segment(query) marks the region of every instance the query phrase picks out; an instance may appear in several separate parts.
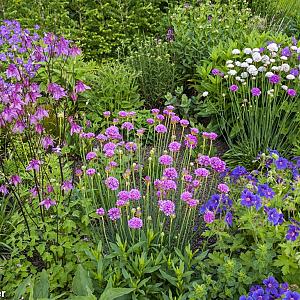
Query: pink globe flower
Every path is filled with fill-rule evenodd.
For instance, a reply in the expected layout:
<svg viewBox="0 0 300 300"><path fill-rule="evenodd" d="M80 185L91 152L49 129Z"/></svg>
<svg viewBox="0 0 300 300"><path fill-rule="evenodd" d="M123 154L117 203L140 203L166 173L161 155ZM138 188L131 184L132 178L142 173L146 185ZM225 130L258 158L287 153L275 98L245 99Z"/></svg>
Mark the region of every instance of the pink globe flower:
<svg viewBox="0 0 300 300"><path fill-rule="evenodd" d="M134 229L139 229L143 227L143 220L139 218L135 217L131 218L133 219L128 220L128 224L129 228Z"/></svg>
<svg viewBox="0 0 300 300"><path fill-rule="evenodd" d="M162 155L159 159L159 163L163 165L171 165L173 162L173 158L169 155Z"/></svg>
<svg viewBox="0 0 300 300"><path fill-rule="evenodd" d="M139 190L137 189L131 189L129 193L130 195L130 199L133 200L140 200L141 198L141 194Z"/></svg>
<svg viewBox="0 0 300 300"><path fill-rule="evenodd" d="M93 168L90 168L86 170L86 174L89 176L93 176L96 172L97 171Z"/></svg>
<svg viewBox="0 0 300 300"><path fill-rule="evenodd" d="M174 215L175 211L175 203L170 200L160 200L159 202L158 200L159 210L161 211L167 216L169 216Z"/></svg>
<svg viewBox="0 0 300 300"><path fill-rule="evenodd" d="M105 185L111 190L117 190L119 187L119 182L117 178L113 177L108 177L105 181Z"/></svg>
<svg viewBox="0 0 300 300"><path fill-rule="evenodd" d="M168 147L171 152L179 152L181 147L181 144L179 142L173 141L175 142L171 142Z"/></svg>
<svg viewBox="0 0 300 300"><path fill-rule="evenodd" d="M94 152L89 152L88 154L87 152L86 159L86 160L90 160L89 161L96 158L97 156L98 155Z"/></svg>
<svg viewBox="0 0 300 300"><path fill-rule="evenodd" d="M207 210L206 212L205 210L204 217L204 221L209 224L213 222L215 219L215 214L211 211Z"/></svg>
<svg viewBox="0 0 300 300"><path fill-rule="evenodd" d="M220 183L222 184L218 184L218 189L221 193L228 194L230 190L228 186L226 184Z"/></svg>
<svg viewBox="0 0 300 300"><path fill-rule="evenodd" d="M166 126L162 125L164 124L160 124L155 127L155 131L158 133L167 133L167 129Z"/></svg>
<svg viewBox="0 0 300 300"><path fill-rule="evenodd" d="M102 208L98 208L96 211L96 214L100 216L104 216L105 215L105 211L104 208L100 207Z"/></svg>
<svg viewBox="0 0 300 300"><path fill-rule="evenodd" d="M114 221L120 219L121 217L121 210L119 208L115 207L112 208L108 210L108 215L110 219Z"/></svg>
<svg viewBox="0 0 300 300"><path fill-rule="evenodd" d="M196 168L194 172L196 176L201 177L208 177L210 173L209 170L208 170L204 168Z"/></svg>

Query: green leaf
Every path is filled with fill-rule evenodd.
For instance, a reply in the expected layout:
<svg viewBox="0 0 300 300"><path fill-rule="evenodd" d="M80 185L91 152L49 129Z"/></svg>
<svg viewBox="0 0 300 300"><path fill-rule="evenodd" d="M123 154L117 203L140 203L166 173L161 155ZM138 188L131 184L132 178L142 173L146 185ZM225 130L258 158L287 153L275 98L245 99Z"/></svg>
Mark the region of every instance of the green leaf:
<svg viewBox="0 0 300 300"><path fill-rule="evenodd" d="M100 297L99 300L112 300L117 298L128 294L134 291L136 289L132 288L106 288Z"/></svg>
<svg viewBox="0 0 300 300"><path fill-rule="evenodd" d="M48 275L46 271L44 269L40 274L39 278L35 281L33 292L34 298L48 298L49 294L49 284Z"/></svg>
<svg viewBox="0 0 300 300"><path fill-rule="evenodd" d="M74 280L73 278L72 288L75 295L80 296L87 296L89 295L94 291L91 278L89 277L89 273L81 266L83 265L78 265L75 275Z"/></svg>
<svg viewBox="0 0 300 300"><path fill-rule="evenodd" d="M31 280L31 275L25 279L17 289L15 293L15 295L13 299L13 300L17 300L21 299L24 294L26 291L26 287L30 284Z"/></svg>

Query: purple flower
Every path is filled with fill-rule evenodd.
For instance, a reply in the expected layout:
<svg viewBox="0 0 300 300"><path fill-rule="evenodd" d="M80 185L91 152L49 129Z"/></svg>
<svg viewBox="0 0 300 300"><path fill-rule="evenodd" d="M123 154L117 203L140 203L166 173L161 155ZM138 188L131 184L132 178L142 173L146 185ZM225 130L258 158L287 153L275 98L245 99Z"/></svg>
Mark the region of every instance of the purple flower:
<svg viewBox="0 0 300 300"><path fill-rule="evenodd" d="M118 194L118 200L126 201L126 202L130 200L131 196L130 197L130 192L123 190L122 192L121 190Z"/></svg>
<svg viewBox="0 0 300 300"><path fill-rule="evenodd" d="M125 145L125 149L128 151L133 152L137 150L137 144L133 142L127 142Z"/></svg>
<svg viewBox="0 0 300 300"><path fill-rule="evenodd" d="M154 122L155 122L153 118L149 118L145 121L150 125L154 124Z"/></svg>
<svg viewBox="0 0 300 300"><path fill-rule="evenodd" d="M138 229L142 228L143 224L143 223L142 219L135 217L131 218L133 219L128 220L128 224L129 228L134 229Z"/></svg>
<svg viewBox="0 0 300 300"><path fill-rule="evenodd" d="M286 239L291 241L295 241L299 235L300 231L300 227L296 225L289 225L289 228L286 235Z"/></svg>
<svg viewBox="0 0 300 300"><path fill-rule="evenodd" d="M1 192L4 196L8 194L9 192L6 186L7 185L2 185L4 184L0 185L0 194Z"/></svg>
<svg viewBox="0 0 300 300"><path fill-rule="evenodd" d="M89 152L88 154L87 152L86 159L86 160L90 160L89 161L97 157L97 154L94 152Z"/></svg>
<svg viewBox="0 0 300 300"><path fill-rule="evenodd" d="M10 64L7 69L6 72L7 79L8 78L17 78L15 79L19 80L21 79L19 70L18 69L15 64Z"/></svg>
<svg viewBox="0 0 300 300"><path fill-rule="evenodd" d="M212 75L219 76L223 73L218 69L215 68L211 71Z"/></svg>
<svg viewBox="0 0 300 300"><path fill-rule="evenodd" d="M261 94L261 90L259 88L255 87L251 89L252 96L260 96Z"/></svg>
<svg viewBox="0 0 300 300"><path fill-rule="evenodd" d="M160 155L159 162L160 164L165 165L171 165L173 162L173 158L169 155L162 155L161 157Z"/></svg>
<svg viewBox="0 0 300 300"><path fill-rule="evenodd" d="M162 125L164 124L160 124L155 127L155 131L158 133L167 133L167 129L166 126Z"/></svg>
<svg viewBox="0 0 300 300"><path fill-rule="evenodd" d="M290 70L290 74L295 76L296 78L299 74L299 70L296 68Z"/></svg>
<svg viewBox="0 0 300 300"><path fill-rule="evenodd" d="M189 148L194 149L197 145L198 141L197 137L191 134L187 134L189 135L186 135L184 143L187 148Z"/></svg>
<svg viewBox="0 0 300 300"><path fill-rule="evenodd" d="M176 116L172 116L171 118L171 122L172 124L176 124L180 122L180 117L175 115Z"/></svg>
<svg viewBox="0 0 300 300"><path fill-rule="evenodd" d="M217 187L220 192L226 194L228 194L230 190L228 186L225 184L221 184L223 183L217 185L219 186Z"/></svg>
<svg viewBox="0 0 300 300"><path fill-rule="evenodd" d="M236 180L240 177L248 174L247 169L242 166L238 166L236 167L231 171L230 176L231 177L235 180Z"/></svg>
<svg viewBox="0 0 300 300"><path fill-rule="evenodd" d="M295 97L297 94L296 90L292 89L288 89L287 92L288 95L292 97Z"/></svg>
<svg viewBox="0 0 300 300"><path fill-rule="evenodd" d="M181 147L181 144L179 142L173 141L175 142L171 142L168 147L171 152L179 152Z"/></svg>
<svg viewBox="0 0 300 300"><path fill-rule="evenodd" d="M96 214L100 216L104 216L105 215L105 211L104 208L100 207L102 208L98 208L96 211Z"/></svg>
<svg viewBox="0 0 300 300"><path fill-rule="evenodd" d="M227 226L232 226L233 221L233 217L231 212L227 212L225 216L225 222L229 225Z"/></svg>
<svg viewBox="0 0 300 300"><path fill-rule="evenodd" d="M289 48L290 47L286 47L282 49L281 54L283 56L290 57L291 56L291 52Z"/></svg>
<svg viewBox="0 0 300 300"><path fill-rule="evenodd" d="M89 176L93 176L96 172L97 171L93 168L90 168L86 170L86 174Z"/></svg>
<svg viewBox="0 0 300 300"><path fill-rule="evenodd" d="M105 111L104 110L103 115L105 118L109 118L111 114L111 112L109 111Z"/></svg>
<svg viewBox="0 0 300 300"><path fill-rule="evenodd" d="M268 199L272 199L275 195L275 193L272 188L270 188L268 184L262 184L258 185L258 194L262 197L264 197Z"/></svg>
<svg viewBox="0 0 300 300"><path fill-rule="evenodd" d="M241 195L241 203L242 205L247 207L256 206L257 211L261 206L261 200L259 196L258 195L254 195L252 192L247 189L244 189Z"/></svg>
<svg viewBox="0 0 300 300"><path fill-rule="evenodd" d="M284 298L281 299L285 300L300 300L300 294L297 292L288 291L284 294Z"/></svg>
<svg viewBox="0 0 300 300"><path fill-rule="evenodd" d="M120 139L121 137L121 135L120 135L118 127L117 127L113 125L113 126L108 127L105 132L106 136L111 139Z"/></svg>
<svg viewBox="0 0 300 300"><path fill-rule="evenodd" d="M192 199L193 196L191 192L185 191L181 194L181 195L180 197L182 201L186 202L191 199Z"/></svg>
<svg viewBox="0 0 300 300"><path fill-rule="evenodd" d="M264 280L263 279L263 284L264 282L266 292L273 294L276 294L277 292L277 290L279 286L279 284L276 279L272 276L270 276L270 277Z"/></svg>
<svg viewBox="0 0 300 300"><path fill-rule="evenodd" d="M273 84L278 84L279 83L281 79L279 75L275 74L273 74L273 75L269 77L269 82Z"/></svg>
<svg viewBox="0 0 300 300"><path fill-rule="evenodd" d="M182 127L187 127L189 125L189 121L184 119L180 120L180 123Z"/></svg>
<svg viewBox="0 0 300 300"><path fill-rule="evenodd" d="M208 170L204 168L196 168L194 172L196 176L201 177L208 177L210 173L209 170Z"/></svg>
<svg viewBox="0 0 300 300"><path fill-rule="evenodd" d="M130 199L133 200L140 200L141 198L141 194L139 190L137 189L131 189L129 193L130 195Z"/></svg>
<svg viewBox="0 0 300 300"><path fill-rule="evenodd" d="M170 168L166 168L163 172L163 176L167 177L169 179L176 179L178 176L177 170L175 168L171 167Z"/></svg>
<svg viewBox="0 0 300 300"><path fill-rule="evenodd" d="M40 167L42 163L40 160L38 160L34 159L30 161L28 166L26 167L26 171L34 170L38 172Z"/></svg>
<svg viewBox="0 0 300 300"><path fill-rule="evenodd" d="M230 91L235 92L239 89L237 85L234 84L230 86Z"/></svg>
<svg viewBox="0 0 300 300"><path fill-rule="evenodd" d="M124 122L121 127L123 129L127 129L125 130L130 131L134 129L134 125L130 122Z"/></svg>
<svg viewBox="0 0 300 300"><path fill-rule="evenodd" d="M287 168L288 166L288 160L282 157L280 157L276 160L275 161L275 165L278 170L283 170Z"/></svg>
<svg viewBox="0 0 300 300"><path fill-rule="evenodd" d="M209 166L210 164L210 160L209 156L203 155L199 155L196 161L197 161L198 164L204 166Z"/></svg>
<svg viewBox="0 0 300 300"><path fill-rule="evenodd" d="M108 210L108 215L110 219L114 221L120 219L121 217L121 210L119 208L115 207L112 208Z"/></svg>
<svg viewBox="0 0 300 300"><path fill-rule="evenodd" d="M105 185L111 190L117 190L119 187L119 183L118 179L117 179L114 177L108 177L105 181Z"/></svg>
<svg viewBox="0 0 300 300"><path fill-rule="evenodd" d="M21 177L17 175L12 175L10 179L10 183L14 185L15 186L16 186L22 182Z"/></svg>
<svg viewBox="0 0 300 300"><path fill-rule="evenodd" d="M50 147L54 147L54 143L53 139L49 136L46 136L42 138L41 141L42 147L46 150Z"/></svg>
<svg viewBox="0 0 300 300"><path fill-rule="evenodd" d="M215 221L215 216L214 212L208 210L206 211L205 212L203 217L205 222L206 223L208 224L213 223L214 219Z"/></svg>
<svg viewBox="0 0 300 300"><path fill-rule="evenodd" d="M78 80L75 86L75 92L78 93L84 92L86 90L90 90L91 88L83 83L83 82L79 80L79 82Z"/></svg>
<svg viewBox="0 0 300 300"><path fill-rule="evenodd" d="M271 208L265 207L265 211L267 212L268 217L268 221L272 223L273 223L274 226L279 225L283 223L283 214L279 213L276 209L277 208Z"/></svg>
<svg viewBox="0 0 300 300"><path fill-rule="evenodd" d="M160 200L159 202L158 200L159 210L161 211L167 216L174 215L175 213L175 203L170 200Z"/></svg>
<svg viewBox="0 0 300 300"><path fill-rule="evenodd" d="M75 133L77 134L81 133L82 129L83 128L74 122L73 123L72 121L71 126L70 132L71 136Z"/></svg>
<svg viewBox="0 0 300 300"><path fill-rule="evenodd" d="M73 185L71 180L68 180L64 181L61 188L63 189L61 190L68 191L69 191L73 189Z"/></svg>
<svg viewBox="0 0 300 300"><path fill-rule="evenodd" d="M67 96L67 95L63 88L59 85L55 83L49 83L47 89L48 93L52 95L52 97L56 100L58 100L62 98Z"/></svg>
<svg viewBox="0 0 300 300"><path fill-rule="evenodd" d="M52 206L56 205L56 201L55 201L50 198L48 198L44 199L43 201L41 201L39 205L44 206L47 211L51 206Z"/></svg>
<svg viewBox="0 0 300 300"><path fill-rule="evenodd" d="M210 162L211 166L215 171L219 173L225 171L226 167L226 163L219 158L217 157L212 157L211 159L210 157Z"/></svg>

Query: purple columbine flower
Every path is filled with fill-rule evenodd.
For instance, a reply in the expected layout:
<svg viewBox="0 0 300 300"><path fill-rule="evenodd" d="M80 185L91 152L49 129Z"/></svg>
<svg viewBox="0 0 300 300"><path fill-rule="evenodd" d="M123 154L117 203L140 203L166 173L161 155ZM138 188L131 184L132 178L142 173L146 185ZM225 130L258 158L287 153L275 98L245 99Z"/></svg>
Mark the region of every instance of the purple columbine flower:
<svg viewBox="0 0 300 300"><path fill-rule="evenodd" d="M76 93L80 93L86 91L86 90L90 90L91 88L83 83L82 81L78 80L75 86L75 91Z"/></svg>
<svg viewBox="0 0 300 300"><path fill-rule="evenodd" d="M73 189L73 185L71 180L67 180L65 181L64 181L61 187L61 189L65 191L69 191Z"/></svg>
<svg viewBox="0 0 300 300"><path fill-rule="evenodd" d="M292 97L295 97L297 94L296 90L292 89L288 89L287 92L288 95Z"/></svg>
<svg viewBox="0 0 300 300"><path fill-rule="evenodd" d="M59 85L55 83L49 83L47 89L48 93L52 95L52 97L56 100L58 100L62 98L67 96L67 95L64 89Z"/></svg>
<svg viewBox="0 0 300 300"><path fill-rule="evenodd" d="M128 224L129 228L134 229L139 229L143 227L143 220L139 218L135 217L131 218L129 221L128 219Z"/></svg>
<svg viewBox="0 0 300 300"><path fill-rule="evenodd" d="M54 143L53 139L49 136L46 136L42 138L41 141L42 146L46 151L49 147L50 148L54 147Z"/></svg>
<svg viewBox="0 0 300 300"><path fill-rule="evenodd" d="M16 186L22 182L22 180L20 176L16 175L12 175L10 178L10 183L14 185L15 186Z"/></svg>
<svg viewBox="0 0 300 300"><path fill-rule="evenodd" d="M71 122L70 126L71 125L70 133L71 137L74 133L78 134L82 132L82 127L75 123L76 122Z"/></svg>
<svg viewBox="0 0 300 300"><path fill-rule="evenodd" d="M1 192L4 196L8 194L9 192L6 186L7 185L2 184L1 186L0 184L0 194Z"/></svg>
<svg viewBox="0 0 300 300"><path fill-rule="evenodd" d="M205 222L205 223L209 224L214 222L215 218L215 216L214 212L207 210L206 210L203 217Z"/></svg>
<svg viewBox="0 0 300 300"><path fill-rule="evenodd" d="M115 221L121 218L121 210L119 208L115 207L112 208L108 210L108 215L111 220Z"/></svg>
<svg viewBox="0 0 300 300"><path fill-rule="evenodd" d="M234 84L230 86L230 91L235 92L240 88L236 85Z"/></svg>
<svg viewBox="0 0 300 300"><path fill-rule="evenodd" d="M261 90L259 88L255 87L251 89L252 96L260 96L261 94Z"/></svg>
<svg viewBox="0 0 300 300"><path fill-rule="evenodd" d="M55 201L50 198L48 198L44 199L43 201L41 201L39 205L44 206L47 211L51 206L52 206L56 205L56 201Z"/></svg>
<svg viewBox="0 0 300 300"><path fill-rule="evenodd" d="M26 171L34 170L38 172L40 167L42 163L40 160L38 160L34 159L30 161L28 166L26 167Z"/></svg>
<svg viewBox="0 0 300 300"><path fill-rule="evenodd" d="M279 75L275 74L269 77L269 82L273 84L278 84L279 83L281 79Z"/></svg>
<svg viewBox="0 0 300 300"><path fill-rule="evenodd" d="M117 178L113 177L108 177L105 181L105 185L111 190L117 190L119 187L119 182Z"/></svg>

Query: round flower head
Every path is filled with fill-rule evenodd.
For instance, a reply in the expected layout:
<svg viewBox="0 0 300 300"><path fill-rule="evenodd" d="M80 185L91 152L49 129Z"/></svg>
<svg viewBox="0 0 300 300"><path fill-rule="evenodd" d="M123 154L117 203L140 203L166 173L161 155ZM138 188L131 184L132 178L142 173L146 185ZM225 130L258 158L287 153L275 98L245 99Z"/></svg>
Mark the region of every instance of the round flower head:
<svg viewBox="0 0 300 300"><path fill-rule="evenodd" d="M106 136L111 139L120 139L121 137L121 135L120 135L118 127L117 128L114 124L113 126L108 127L105 132Z"/></svg>
<svg viewBox="0 0 300 300"><path fill-rule="evenodd" d="M275 84L279 83L280 81L280 76L275 74L270 77L269 78L270 83Z"/></svg>
<svg viewBox="0 0 300 300"><path fill-rule="evenodd" d="M97 171L93 168L90 168L86 170L86 174L89 176L93 176L96 172Z"/></svg>
<svg viewBox="0 0 300 300"><path fill-rule="evenodd" d="M180 122L180 117L175 115L176 116L172 116L171 118L171 122L172 124L176 124Z"/></svg>
<svg viewBox="0 0 300 300"><path fill-rule="evenodd" d="M168 147L171 152L179 152L181 147L181 144L179 142L173 141L175 142L171 142Z"/></svg>
<svg viewBox="0 0 300 300"><path fill-rule="evenodd" d="M156 117L158 121L159 120L161 122L166 118L162 115L160 114L159 113Z"/></svg>
<svg viewBox="0 0 300 300"><path fill-rule="evenodd" d="M97 157L97 154L94 152L89 152L88 154L87 152L86 159L87 160L91 160Z"/></svg>
<svg viewBox="0 0 300 300"><path fill-rule="evenodd" d="M173 158L171 156L167 155L162 155L159 159L159 163L163 165L171 165L173 162Z"/></svg>
<svg viewBox="0 0 300 300"><path fill-rule="evenodd" d="M226 168L226 163L219 158L217 157L212 157L210 160L211 167L217 172L224 172Z"/></svg>
<svg viewBox="0 0 300 300"><path fill-rule="evenodd" d="M96 214L100 216L104 216L105 212L104 208L100 207L102 208L98 208L96 211Z"/></svg>
<svg viewBox="0 0 300 300"><path fill-rule="evenodd" d="M184 143L187 148L191 148L193 149L197 146L198 142L198 138L195 136L191 134L187 134L185 137Z"/></svg>
<svg viewBox="0 0 300 300"><path fill-rule="evenodd" d="M183 127L187 127L189 125L189 121L184 119L183 118L180 122L181 126Z"/></svg>
<svg viewBox="0 0 300 300"><path fill-rule="evenodd" d="M166 168L163 173L163 176L167 177L169 179L176 179L178 176L177 170L175 168L171 167L170 168Z"/></svg>
<svg viewBox="0 0 300 300"><path fill-rule="evenodd" d="M126 111L120 111L118 114L118 116L122 118L126 118L128 115Z"/></svg>
<svg viewBox="0 0 300 300"><path fill-rule="evenodd" d="M105 181L106 186L111 190L117 190L119 187L119 183L118 179L117 179L114 177L108 177Z"/></svg>
<svg viewBox="0 0 300 300"><path fill-rule="evenodd" d="M159 109L155 109L155 108L151 110L151 113L154 115L156 115L160 113L160 110Z"/></svg>
<svg viewBox="0 0 300 300"><path fill-rule="evenodd" d="M138 229L142 228L143 224L143 223L142 219L135 217L131 218L133 219L128 220L128 224L129 228L134 229Z"/></svg>
<svg viewBox="0 0 300 300"><path fill-rule="evenodd" d="M228 194L230 190L228 186L226 184L222 184L222 183L218 185L218 189L221 193Z"/></svg>
<svg viewBox="0 0 300 300"><path fill-rule="evenodd" d="M297 93L294 89L289 89L288 88L287 93L290 97L294 97L298 94Z"/></svg>
<svg viewBox="0 0 300 300"><path fill-rule="evenodd" d="M186 202L191 199L192 199L193 196L191 192L185 191L181 194L181 195L180 197L182 201Z"/></svg>
<svg viewBox="0 0 300 300"><path fill-rule="evenodd" d="M154 122L155 122L153 118L149 118L145 121L150 125L154 124Z"/></svg>
<svg viewBox="0 0 300 300"><path fill-rule="evenodd" d="M67 180L65 181L64 181L61 187L61 189L65 191L69 191L73 189L73 185L71 180Z"/></svg>
<svg viewBox="0 0 300 300"><path fill-rule="evenodd" d="M175 203L170 200L160 200L162 201L158 201L159 209L161 211L167 216L174 215L175 211Z"/></svg>
<svg viewBox="0 0 300 300"><path fill-rule="evenodd" d="M196 207L199 203L199 200L194 199L190 199L186 202L190 208Z"/></svg>
<svg viewBox="0 0 300 300"><path fill-rule="evenodd" d="M111 112L110 111L107 111L103 112L103 115L105 118L109 118L111 114Z"/></svg>
<svg viewBox="0 0 300 300"><path fill-rule="evenodd" d="M119 208L115 207L112 208L108 210L108 215L110 219L114 221L120 219L121 217L121 210Z"/></svg>
<svg viewBox="0 0 300 300"><path fill-rule="evenodd" d="M162 125L164 124L160 124L155 127L155 131L158 133L167 133L167 129L166 126Z"/></svg>
<svg viewBox="0 0 300 300"><path fill-rule="evenodd" d="M205 223L209 224L213 222L215 220L215 216L214 212L208 210L206 211L205 212L203 217L205 222Z"/></svg>
<svg viewBox="0 0 300 300"><path fill-rule="evenodd" d="M251 89L252 96L260 96L261 94L261 90L259 88L255 87Z"/></svg>
<svg viewBox="0 0 300 300"><path fill-rule="evenodd" d="M238 86L234 84L230 86L230 91L235 92L238 90Z"/></svg>
<svg viewBox="0 0 300 300"><path fill-rule="evenodd" d="M139 190L137 189L131 189L129 193L130 195L130 199L133 200L140 200L141 198L141 194Z"/></svg>
<svg viewBox="0 0 300 300"><path fill-rule="evenodd" d="M205 166L209 166L210 164L210 160L209 156L203 155L199 155L196 161L199 165Z"/></svg>
<svg viewBox="0 0 300 300"><path fill-rule="evenodd" d="M133 142L127 142L125 145L125 149L128 151L133 152L137 150L137 144Z"/></svg>
<svg viewBox="0 0 300 300"><path fill-rule="evenodd" d="M196 135L195 136L199 134L199 129L192 127L194 128L190 128L191 132L192 135Z"/></svg>
<svg viewBox="0 0 300 300"><path fill-rule="evenodd" d="M130 122L124 122L121 127L123 129L127 129L125 130L130 131L134 129L134 125Z"/></svg>
<svg viewBox="0 0 300 300"><path fill-rule="evenodd" d="M126 191L122 190L124 191L120 191L118 194L118 200L122 200L127 202L128 201L130 200L130 192Z"/></svg>
<svg viewBox="0 0 300 300"><path fill-rule="evenodd" d="M208 170L204 168L196 168L194 172L196 176L201 177L208 177L210 173L209 170Z"/></svg>

